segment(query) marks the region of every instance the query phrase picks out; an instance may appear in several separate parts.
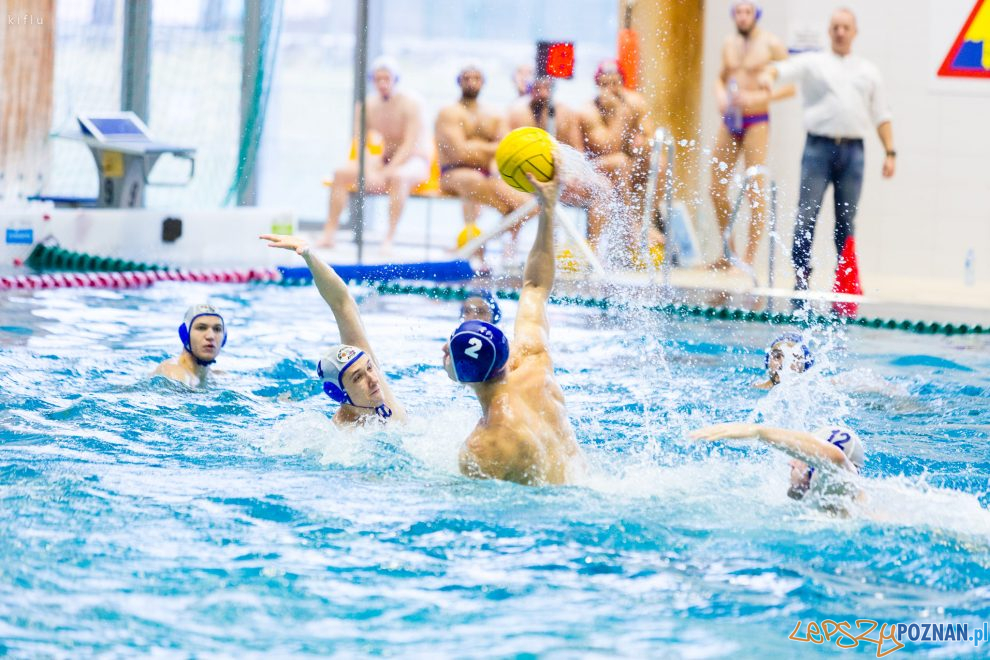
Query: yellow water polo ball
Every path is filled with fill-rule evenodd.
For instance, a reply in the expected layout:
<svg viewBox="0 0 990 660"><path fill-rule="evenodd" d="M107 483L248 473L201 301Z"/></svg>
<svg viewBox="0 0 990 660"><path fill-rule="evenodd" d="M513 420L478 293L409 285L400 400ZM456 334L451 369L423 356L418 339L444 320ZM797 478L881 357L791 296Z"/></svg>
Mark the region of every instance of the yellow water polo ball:
<svg viewBox="0 0 990 660"><path fill-rule="evenodd" d="M537 181L546 182L554 176L554 159L553 152L557 142L545 131L535 127L523 127L511 131L500 143L496 151L495 157L499 172L503 180L513 188L526 192L534 192L534 188L524 175L529 172Z"/></svg>

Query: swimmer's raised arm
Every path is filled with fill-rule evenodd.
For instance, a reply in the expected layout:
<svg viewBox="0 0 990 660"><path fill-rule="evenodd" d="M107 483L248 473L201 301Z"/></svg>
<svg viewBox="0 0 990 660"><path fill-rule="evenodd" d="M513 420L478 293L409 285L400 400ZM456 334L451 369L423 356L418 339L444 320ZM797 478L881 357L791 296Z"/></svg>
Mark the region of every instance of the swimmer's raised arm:
<svg viewBox="0 0 990 660"><path fill-rule="evenodd" d="M331 309L338 327L341 343L361 348L377 362L366 335L357 305L346 284L331 268L319 258L311 253L306 240L296 236L266 234L258 237L269 242L269 246L293 251L302 256L313 275L318 291Z"/></svg>
<svg viewBox="0 0 990 660"><path fill-rule="evenodd" d="M712 426L691 432L688 436L695 440L714 441L728 439L744 439L755 438L815 467L822 468L857 470L840 448L807 432L783 429L748 423L726 423Z"/></svg>
<svg viewBox="0 0 990 660"><path fill-rule="evenodd" d="M556 176L546 183L537 182L531 175L527 175L535 190L540 206L537 235L526 262L515 329L515 341L525 350L536 352L545 351L548 343L549 323L547 315L546 304L554 284L555 275L553 218L561 184Z"/></svg>

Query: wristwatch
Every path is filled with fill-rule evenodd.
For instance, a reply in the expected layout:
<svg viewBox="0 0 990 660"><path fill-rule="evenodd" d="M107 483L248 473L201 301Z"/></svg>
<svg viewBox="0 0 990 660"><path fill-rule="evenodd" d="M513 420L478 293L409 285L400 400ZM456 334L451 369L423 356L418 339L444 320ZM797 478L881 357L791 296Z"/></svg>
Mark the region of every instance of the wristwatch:
<svg viewBox="0 0 990 660"><path fill-rule="evenodd" d="M889 157L896 157L898 153L894 150L887 150L886 152L886 156Z"/></svg>

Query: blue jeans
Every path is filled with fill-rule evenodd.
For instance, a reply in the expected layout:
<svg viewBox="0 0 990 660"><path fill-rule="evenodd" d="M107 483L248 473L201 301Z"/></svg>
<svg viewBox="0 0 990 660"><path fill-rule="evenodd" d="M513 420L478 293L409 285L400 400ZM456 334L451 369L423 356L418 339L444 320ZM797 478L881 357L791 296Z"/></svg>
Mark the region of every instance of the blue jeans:
<svg viewBox="0 0 990 660"><path fill-rule="evenodd" d="M802 158L800 195L795 223L792 261L795 273L797 290L807 290L811 272L811 249L817 220L827 186L831 183L833 187L835 218L834 238L837 254L841 255L847 238L854 233L854 220L861 191L864 167L863 141L859 139L844 139L838 142L831 138L809 134L807 139Z"/></svg>

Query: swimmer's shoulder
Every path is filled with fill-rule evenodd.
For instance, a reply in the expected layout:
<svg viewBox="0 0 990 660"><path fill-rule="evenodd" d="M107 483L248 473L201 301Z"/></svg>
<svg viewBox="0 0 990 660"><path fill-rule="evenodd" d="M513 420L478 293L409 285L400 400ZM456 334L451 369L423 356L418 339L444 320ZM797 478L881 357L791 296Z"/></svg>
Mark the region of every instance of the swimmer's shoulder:
<svg viewBox="0 0 990 660"><path fill-rule="evenodd" d="M189 387L195 387L199 384L193 374L190 373L179 363L178 358L173 357L166 360L159 364L151 375L152 377L161 376L173 381Z"/></svg>
<svg viewBox="0 0 990 660"><path fill-rule="evenodd" d="M727 34L723 40L722 49L723 57L727 60L732 53L739 48L738 37L736 34Z"/></svg>
<svg viewBox="0 0 990 660"><path fill-rule="evenodd" d="M633 90L626 90L624 93L624 98L628 106L638 112L644 112L648 111L648 105L645 96Z"/></svg>
<svg viewBox="0 0 990 660"><path fill-rule="evenodd" d="M774 33L766 30L761 30L761 34L763 41L770 50L783 50L786 54L786 49L781 38Z"/></svg>
<svg viewBox="0 0 990 660"><path fill-rule="evenodd" d="M441 108L438 112L436 122L438 125L442 123L450 123L455 122L462 118L465 112L461 105L455 103Z"/></svg>
<svg viewBox="0 0 990 660"><path fill-rule="evenodd" d="M185 369L178 363L178 358L174 357L171 357L158 364L151 376L159 375L174 379L178 378L186 373Z"/></svg>

